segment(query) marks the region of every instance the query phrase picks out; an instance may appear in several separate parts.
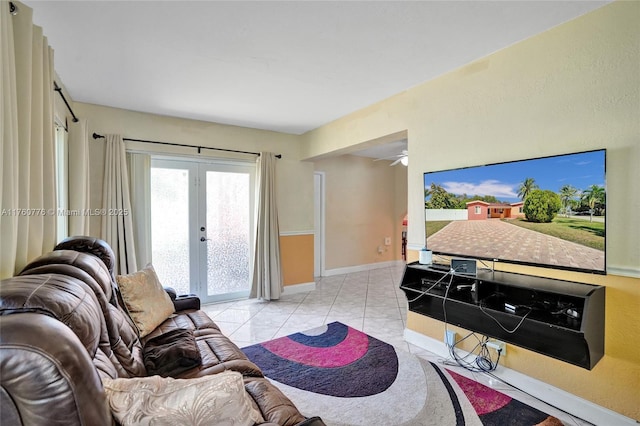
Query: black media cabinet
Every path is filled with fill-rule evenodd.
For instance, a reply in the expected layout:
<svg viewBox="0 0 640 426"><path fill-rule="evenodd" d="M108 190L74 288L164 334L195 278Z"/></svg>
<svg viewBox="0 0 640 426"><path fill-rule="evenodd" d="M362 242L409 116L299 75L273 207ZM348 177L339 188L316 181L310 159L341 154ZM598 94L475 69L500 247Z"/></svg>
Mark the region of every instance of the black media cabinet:
<svg viewBox="0 0 640 426"><path fill-rule="evenodd" d="M409 301L409 310L424 315L476 332L591 370L604 355L605 287L580 283L498 271L478 270L476 277L453 274L444 269L417 263L407 264L400 288L404 291Z"/></svg>

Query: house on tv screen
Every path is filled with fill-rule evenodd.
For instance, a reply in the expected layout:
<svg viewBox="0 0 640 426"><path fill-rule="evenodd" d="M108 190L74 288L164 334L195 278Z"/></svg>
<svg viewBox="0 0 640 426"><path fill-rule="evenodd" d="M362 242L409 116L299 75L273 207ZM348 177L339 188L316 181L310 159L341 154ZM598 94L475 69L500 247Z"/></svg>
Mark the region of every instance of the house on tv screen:
<svg viewBox="0 0 640 426"><path fill-rule="evenodd" d="M524 201L522 201L511 203L490 203L480 200L475 200L466 203L467 209L467 220L482 220L494 218L501 219L509 219L522 218L524 217L523 208Z"/></svg>

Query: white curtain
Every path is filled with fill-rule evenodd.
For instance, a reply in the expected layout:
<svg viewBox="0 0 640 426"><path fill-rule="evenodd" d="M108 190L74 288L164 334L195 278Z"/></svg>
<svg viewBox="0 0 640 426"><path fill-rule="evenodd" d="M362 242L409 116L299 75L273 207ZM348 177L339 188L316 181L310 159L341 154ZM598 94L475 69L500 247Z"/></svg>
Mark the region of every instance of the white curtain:
<svg viewBox="0 0 640 426"><path fill-rule="evenodd" d="M0 165L1 210L0 219L0 278L6 278L20 271L28 261L53 248L56 242L56 208L54 123L53 116L53 53L41 28L33 25L31 9L19 3L19 13L15 16L10 15L8 1L0 3L0 116L1 120Z"/></svg>
<svg viewBox="0 0 640 426"><path fill-rule="evenodd" d="M89 131L86 119L79 119L79 121L69 123L68 128L69 132L68 147L68 179L69 209L85 211L89 209L90 191L89 154ZM74 215L68 217L69 221L68 226L70 236L84 235L89 235L90 231L90 216L86 214Z"/></svg>
<svg viewBox="0 0 640 426"><path fill-rule="evenodd" d="M276 202L276 191L275 180L276 158L273 153L262 152L257 161L258 170L257 185L257 218L256 241L252 282L251 296L268 300L279 299L283 289L280 254L278 216Z"/></svg>
<svg viewBox="0 0 640 426"><path fill-rule="evenodd" d="M127 153L128 166L130 181L131 203L133 212L132 219L133 223L137 265L138 269L141 269L152 262L151 253L151 191L150 186L151 156L143 153Z"/></svg>
<svg viewBox="0 0 640 426"><path fill-rule="evenodd" d="M121 135L105 134L106 148L102 211L102 237L112 248L117 257L116 273L122 275L137 271L134 241L134 236L126 159L125 146Z"/></svg>

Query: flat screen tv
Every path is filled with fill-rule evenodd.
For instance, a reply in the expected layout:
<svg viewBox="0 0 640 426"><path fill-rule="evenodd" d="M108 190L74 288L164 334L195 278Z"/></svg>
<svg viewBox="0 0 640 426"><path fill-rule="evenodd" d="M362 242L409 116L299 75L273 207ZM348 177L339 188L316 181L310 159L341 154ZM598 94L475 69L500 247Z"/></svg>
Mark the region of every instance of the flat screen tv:
<svg viewBox="0 0 640 426"><path fill-rule="evenodd" d="M605 149L599 150L449 170L424 173L426 247L433 252L437 262L437 255L478 259L488 267L494 262L506 262L526 265L602 274L606 273L605 241L606 237L606 196L605 175L606 153Z"/></svg>

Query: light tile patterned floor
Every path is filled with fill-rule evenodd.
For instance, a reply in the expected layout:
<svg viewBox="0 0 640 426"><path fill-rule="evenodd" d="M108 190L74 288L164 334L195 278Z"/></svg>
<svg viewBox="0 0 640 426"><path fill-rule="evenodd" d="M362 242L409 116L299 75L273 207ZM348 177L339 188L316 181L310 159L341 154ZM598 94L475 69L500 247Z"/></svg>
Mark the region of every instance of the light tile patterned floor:
<svg viewBox="0 0 640 426"><path fill-rule="evenodd" d="M283 294L280 300L271 302L253 299L206 305L202 307L214 320L225 334L241 347L302 331L335 321L339 321L404 350L434 362L442 361L441 357L406 342L403 337L407 314L407 302L404 292L398 288L405 267L399 266L316 279L317 287L315 291L291 294ZM567 426L581 426L590 424L554 408L529 396L482 373L473 373L459 367L446 367L509 395L559 418Z"/></svg>

